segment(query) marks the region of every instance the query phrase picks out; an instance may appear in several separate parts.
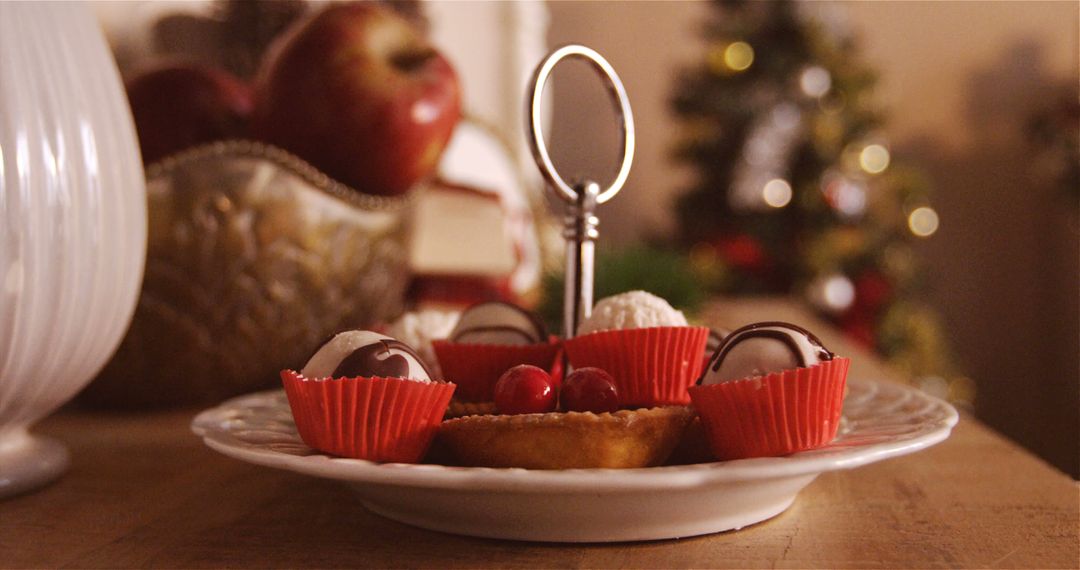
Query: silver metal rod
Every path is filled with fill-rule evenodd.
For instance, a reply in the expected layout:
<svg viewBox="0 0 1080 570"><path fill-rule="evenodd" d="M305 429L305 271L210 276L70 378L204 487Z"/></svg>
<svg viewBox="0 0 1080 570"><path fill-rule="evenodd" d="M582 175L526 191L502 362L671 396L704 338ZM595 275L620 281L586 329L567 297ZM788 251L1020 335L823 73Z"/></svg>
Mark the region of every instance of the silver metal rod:
<svg viewBox="0 0 1080 570"><path fill-rule="evenodd" d="M532 79L532 92L526 107L528 138L533 156L552 193L566 204L563 235L566 240L566 257L564 295L564 338L569 339L575 336L582 320L588 318L592 313L595 253L598 219L595 213L596 206L610 200L622 188L628 177L635 147L635 133L632 112L624 86L611 65L594 50L581 45L566 45L553 50L535 70ZM550 158L542 130L542 98L545 84L556 64L566 58L578 58L586 61L607 80L606 85L608 92L620 115L622 135L622 158L617 175L607 188L601 189L600 185L584 177L585 181L572 187L560 176Z"/></svg>
<svg viewBox="0 0 1080 570"><path fill-rule="evenodd" d="M598 237L598 218L595 214L596 199L600 191L599 185L594 182L587 182L575 187L577 198L576 202L568 206L563 235L566 241L564 297L564 338L574 338L581 321L588 318L592 313L595 257L595 242Z"/></svg>

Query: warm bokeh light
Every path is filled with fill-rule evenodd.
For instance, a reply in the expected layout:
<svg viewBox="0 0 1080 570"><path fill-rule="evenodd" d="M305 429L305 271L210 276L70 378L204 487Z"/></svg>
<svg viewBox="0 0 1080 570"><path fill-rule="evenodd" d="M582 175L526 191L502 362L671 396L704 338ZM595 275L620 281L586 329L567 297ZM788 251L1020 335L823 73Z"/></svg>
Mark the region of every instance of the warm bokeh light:
<svg viewBox="0 0 1080 570"><path fill-rule="evenodd" d="M772 179L765 184L762 191L762 196L766 204L775 208L781 208L789 204L792 198L792 189L789 183L782 179Z"/></svg>
<svg viewBox="0 0 1080 570"><path fill-rule="evenodd" d="M935 233L939 226L939 217L935 210L926 206L915 209L908 217L908 225L912 233L919 237L927 237Z"/></svg>
<svg viewBox="0 0 1080 570"><path fill-rule="evenodd" d="M803 71L800 76L800 87L805 94L811 97L821 97L827 93L831 87L831 76L827 70L819 66L811 66Z"/></svg>
<svg viewBox="0 0 1080 570"><path fill-rule="evenodd" d="M890 156L889 152L884 146L877 144L869 144L861 152L859 156L859 163L862 169L868 173L875 174L882 172L888 167L890 160Z"/></svg>
<svg viewBox="0 0 1080 570"><path fill-rule="evenodd" d="M747 42L738 41L728 45L724 52L724 63L731 69L735 71L742 71L748 68L752 65L754 58L754 50Z"/></svg>
<svg viewBox="0 0 1080 570"><path fill-rule="evenodd" d="M923 391L935 397L943 399L948 398L949 394L949 384L944 378L934 375L919 378L918 385Z"/></svg>
<svg viewBox="0 0 1080 570"><path fill-rule="evenodd" d="M809 296L812 302L819 308L832 313L840 313L851 307L854 302L856 293L855 288L851 280L841 273L833 273L820 276L811 283L809 290Z"/></svg>
<svg viewBox="0 0 1080 570"><path fill-rule="evenodd" d="M838 274L827 279L824 286L824 297L828 305L836 310L843 310L849 307L853 303L855 296L855 290L851 281L845 277Z"/></svg>
<svg viewBox="0 0 1080 570"><path fill-rule="evenodd" d="M863 215L867 207L867 189L860 183L851 180L834 172L827 173L823 180L822 189L829 204L846 218L857 218Z"/></svg>

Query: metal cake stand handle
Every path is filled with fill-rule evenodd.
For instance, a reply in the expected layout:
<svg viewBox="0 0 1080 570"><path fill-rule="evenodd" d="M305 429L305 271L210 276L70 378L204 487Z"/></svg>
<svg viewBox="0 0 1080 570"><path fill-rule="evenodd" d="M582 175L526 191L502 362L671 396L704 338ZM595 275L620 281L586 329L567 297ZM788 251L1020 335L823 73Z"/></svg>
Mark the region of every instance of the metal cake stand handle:
<svg viewBox="0 0 1080 570"><path fill-rule="evenodd" d="M635 139L632 111L624 86L610 63L594 50L580 45L566 45L553 50L534 71L532 79L532 93L528 104L527 115L530 148L538 167L554 194L567 205L563 235L567 243L564 302L564 339L575 336L579 323L590 315L592 310L595 252L595 241L598 236L596 206L607 202L619 192L628 177L634 153ZM602 190L597 182L585 177L571 186L560 175L552 162L545 143L542 127L542 96L546 82L555 66L566 57L584 59L606 79L607 91L617 106L622 122L622 161L617 175L607 188Z"/></svg>

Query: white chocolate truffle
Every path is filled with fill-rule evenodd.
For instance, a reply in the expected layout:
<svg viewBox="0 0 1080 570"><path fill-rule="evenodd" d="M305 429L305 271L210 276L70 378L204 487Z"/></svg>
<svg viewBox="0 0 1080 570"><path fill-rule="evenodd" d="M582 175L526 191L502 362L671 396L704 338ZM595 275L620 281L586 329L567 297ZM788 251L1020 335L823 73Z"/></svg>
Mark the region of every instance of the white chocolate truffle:
<svg viewBox="0 0 1080 570"><path fill-rule="evenodd" d="M448 340L458 343L512 345L525 345L547 342L547 333L541 321L533 314L515 305L497 301L477 304L465 310L450 336Z"/></svg>
<svg viewBox="0 0 1080 570"><path fill-rule="evenodd" d="M352 330L339 333L319 348L309 360L301 372L304 377L311 379L350 377L396 377L420 381L430 381L431 377L421 357L409 346L391 337L370 331Z"/></svg>
<svg viewBox="0 0 1080 570"><path fill-rule="evenodd" d="M592 314L580 324L577 334L582 335L597 331L672 326L687 326L688 322L682 312L675 309L664 299L644 291L631 291L602 299L594 306Z"/></svg>
<svg viewBox="0 0 1080 570"><path fill-rule="evenodd" d="M813 334L798 326L781 322L764 322L753 324L737 329L726 336L709 361L699 383L706 385L768 375L772 373L790 369L809 367L834 357Z"/></svg>
<svg viewBox="0 0 1080 570"><path fill-rule="evenodd" d="M388 326L386 332L393 337L414 348L428 366L431 373L436 377L441 377L441 372L436 364L437 360L431 341L449 338L461 315L461 311L449 310L425 309L424 310L406 312Z"/></svg>

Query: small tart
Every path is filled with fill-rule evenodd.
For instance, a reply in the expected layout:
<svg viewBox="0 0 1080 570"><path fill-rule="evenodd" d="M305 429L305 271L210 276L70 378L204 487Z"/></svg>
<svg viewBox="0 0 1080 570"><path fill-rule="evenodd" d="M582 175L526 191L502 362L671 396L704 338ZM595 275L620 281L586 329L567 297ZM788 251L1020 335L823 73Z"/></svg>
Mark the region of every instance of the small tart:
<svg viewBox="0 0 1080 570"><path fill-rule="evenodd" d="M442 422L437 438L450 449L462 466L514 467L534 469L607 468L635 468L661 465L673 451L694 413L686 406L670 406L597 414L590 412L576 412L510 415L479 415L460 417Z"/></svg>

